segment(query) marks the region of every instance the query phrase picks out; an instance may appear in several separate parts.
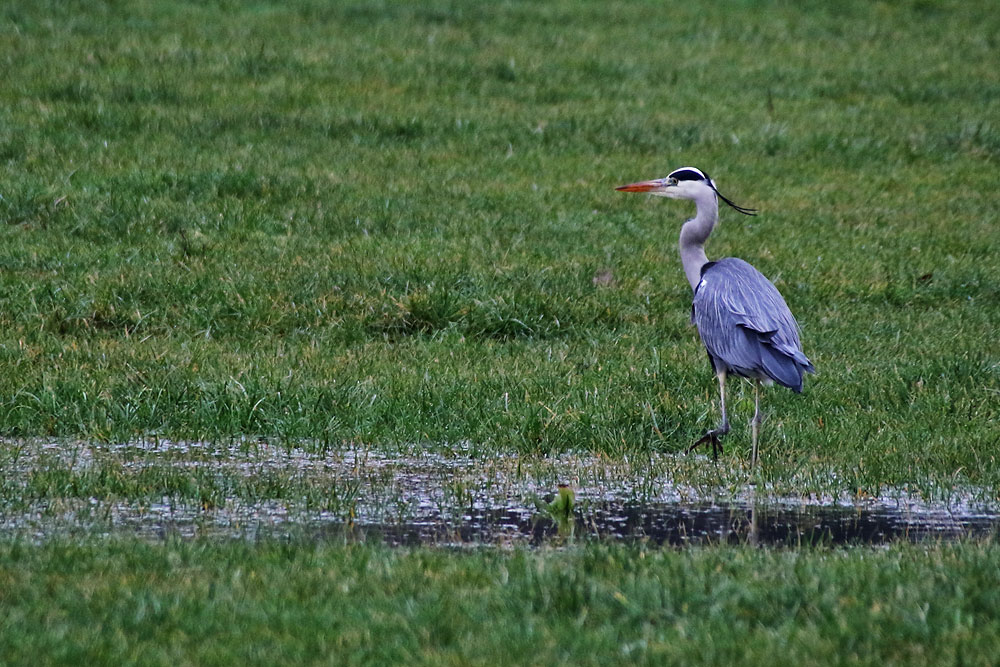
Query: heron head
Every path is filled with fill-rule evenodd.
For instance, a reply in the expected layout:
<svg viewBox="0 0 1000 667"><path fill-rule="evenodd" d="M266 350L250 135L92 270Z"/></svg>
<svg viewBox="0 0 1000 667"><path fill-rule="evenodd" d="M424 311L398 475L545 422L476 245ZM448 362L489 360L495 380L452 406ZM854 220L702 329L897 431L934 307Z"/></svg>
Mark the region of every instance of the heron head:
<svg viewBox="0 0 1000 667"><path fill-rule="evenodd" d="M756 211L736 204L721 194L709 176L699 169L692 167L683 167L673 171L667 176L663 178L639 182L617 187L616 190L626 192L642 192L657 196L679 199L697 200L713 194L717 196L730 206L739 212L746 215L756 215Z"/></svg>

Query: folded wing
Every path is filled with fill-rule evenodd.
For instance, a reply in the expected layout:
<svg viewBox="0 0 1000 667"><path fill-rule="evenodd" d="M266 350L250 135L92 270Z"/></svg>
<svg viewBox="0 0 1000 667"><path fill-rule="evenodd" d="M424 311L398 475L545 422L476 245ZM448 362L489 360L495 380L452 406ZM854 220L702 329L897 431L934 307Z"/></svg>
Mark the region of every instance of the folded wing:
<svg viewBox="0 0 1000 667"><path fill-rule="evenodd" d="M707 265L702 272L702 279L695 292L692 317L715 368L746 377L772 380L797 392L802 391L802 379L805 372L814 372L814 367L802 351L797 323L777 288L749 263L735 258L727 258Z"/></svg>

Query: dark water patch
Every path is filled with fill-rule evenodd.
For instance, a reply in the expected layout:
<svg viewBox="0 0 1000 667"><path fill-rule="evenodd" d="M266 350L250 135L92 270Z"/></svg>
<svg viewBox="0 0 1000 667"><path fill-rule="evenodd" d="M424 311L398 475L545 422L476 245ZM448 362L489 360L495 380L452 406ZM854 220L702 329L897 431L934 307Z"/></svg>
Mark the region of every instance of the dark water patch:
<svg viewBox="0 0 1000 667"><path fill-rule="evenodd" d="M14 530L43 539L54 534L132 534L155 540L168 538L283 539L382 543L391 546L560 546L579 542L610 541L669 547L744 545L785 547L830 546L879 546L896 542L949 541L963 539L996 539L1000 532L1000 514L986 513L970 514L900 508L787 504L650 503L607 501L583 501L568 515L558 516L523 505L474 509L456 513L451 508L425 508L406 518L355 519L338 513L295 510L276 502L209 508L167 502L145 505L104 504L92 500L82 506L37 508L15 520L0 516L5 532Z"/></svg>
<svg viewBox="0 0 1000 667"><path fill-rule="evenodd" d="M391 545L490 544L523 543L538 546L581 540L603 540L645 543L651 545L676 547L721 544L733 545L806 546L882 545L897 541L950 540L996 536L1000 530L1000 515L958 516L943 514L926 515L851 507L717 505L713 504L650 504L602 502L591 504L564 521L520 508L486 510L467 514L460 521L428 519L412 523L330 527L321 534L339 534L366 540L374 539Z"/></svg>

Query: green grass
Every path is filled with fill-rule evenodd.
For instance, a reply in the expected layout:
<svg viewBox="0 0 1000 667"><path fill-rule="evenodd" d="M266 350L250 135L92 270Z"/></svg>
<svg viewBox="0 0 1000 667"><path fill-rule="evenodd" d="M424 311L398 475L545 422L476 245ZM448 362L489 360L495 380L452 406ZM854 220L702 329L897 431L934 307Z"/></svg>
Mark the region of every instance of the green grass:
<svg viewBox="0 0 1000 667"><path fill-rule="evenodd" d="M0 553L0 659L12 664L303 664L731 664L992 665L1000 648L1000 596L994 583L1000 555L996 543L919 547L902 545L886 550L764 550L720 548L677 551L595 545L570 551L511 552L386 549L378 546L168 541L156 546L128 539L109 542L51 542L39 547L3 543Z"/></svg>
<svg viewBox="0 0 1000 667"><path fill-rule="evenodd" d="M658 3L60 3L11 4L0 18L7 73L2 92L0 173L0 351L7 370L0 379L0 434L118 442L156 436L215 440L248 435L339 444L446 443L467 439L493 451L680 451L716 420L715 384L687 316L690 297L675 254L675 237L688 206L620 195L612 186L693 163L707 169L731 196L764 212L751 222L726 214L709 247L710 256L741 255L774 279L800 319L806 350L820 369L802 397L769 391L764 439L765 473L780 481L805 468L835 471L856 488L954 479L998 489L1000 269L995 178L1000 149L996 39L1000 23L988 3L851 3L837 10L765 2L663 7ZM746 456L747 433L737 428L728 456ZM735 390L737 425L746 424L746 388ZM614 274L609 286L591 280L605 268Z"/></svg>
<svg viewBox="0 0 1000 667"><path fill-rule="evenodd" d="M692 164L708 171L732 199L763 211L751 220L724 211L708 255L745 257L775 281L802 325L805 350L819 369L802 394L766 392L759 487L784 492L874 493L904 486L932 496L970 484L982 498L1000 499L1000 193L996 190L1000 150L1000 17L991 1L807 2L500 1L6 2L0 13L0 514L68 500L137 503L164 496L206 504L279 498L342 512L320 476L231 475L108 454L83 470L57 458L25 470L17 460L41 441L119 443L161 438L217 443L267 441L323 452L356 445L387 451L452 450L459 442L485 460L515 454L529 461L570 451L635 462L650 453L680 453L717 420L716 385L689 319L690 293L676 257L676 235L689 205L615 193L613 187ZM995 545L794 552L719 549L658 553L601 545L534 553L390 551L373 547L209 543L152 545L126 540L12 540L0 548L0 662L232 662L304 662L338 650L355 662L493 663L502 647L519 662L701 662L988 663L998 652ZM731 433L721 465L680 456L666 478L699 487L745 488L752 392L734 382Z"/></svg>

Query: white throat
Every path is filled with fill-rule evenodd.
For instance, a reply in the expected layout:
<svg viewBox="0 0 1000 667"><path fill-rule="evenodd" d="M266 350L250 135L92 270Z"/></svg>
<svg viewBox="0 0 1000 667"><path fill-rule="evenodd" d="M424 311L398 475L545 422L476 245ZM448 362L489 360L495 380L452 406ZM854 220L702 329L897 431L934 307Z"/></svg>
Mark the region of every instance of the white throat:
<svg viewBox="0 0 1000 667"><path fill-rule="evenodd" d="M681 229L679 246L682 263L685 274L692 290L696 289L701 279L701 269L709 261L704 250L704 245L716 223L718 219L718 201L714 191L706 187L704 190L697 192L693 199L696 205L696 216L684 223Z"/></svg>

